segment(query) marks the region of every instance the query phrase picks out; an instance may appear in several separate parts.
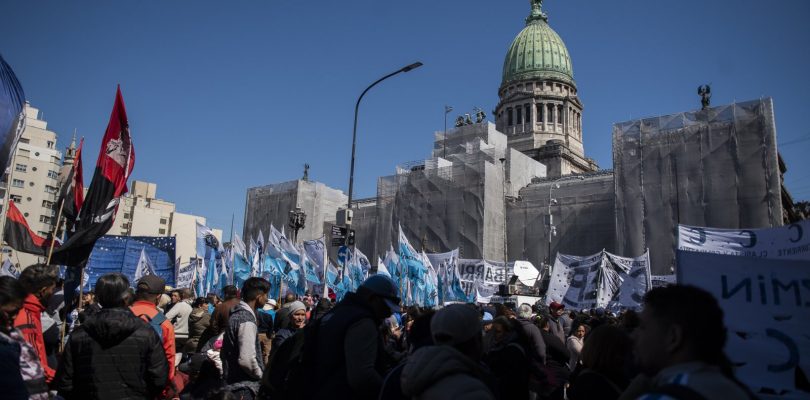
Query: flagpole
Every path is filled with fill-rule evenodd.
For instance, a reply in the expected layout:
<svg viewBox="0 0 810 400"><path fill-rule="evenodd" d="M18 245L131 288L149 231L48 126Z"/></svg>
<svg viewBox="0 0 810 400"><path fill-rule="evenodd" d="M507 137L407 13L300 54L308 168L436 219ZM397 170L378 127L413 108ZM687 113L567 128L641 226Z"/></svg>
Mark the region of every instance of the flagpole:
<svg viewBox="0 0 810 400"><path fill-rule="evenodd" d="M13 174L16 167L16 161L19 139L12 150L12 161L9 169L9 173L7 177L2 214L0 217L0 250L5 250L1 247L4 247L3 243L5 243L5 229L7 214L9 207L11 186ZM0 264L3 261L4 251L0 251Z"/></svg>
<svg viewBox="0 0 810 400"><path fill-rule="evenodd" d="M230 242L231 244L230 248L231 258L231 267L229 273L229 284L233 285L234 281L234 268L235 262L234 239L234 220L235 216L232 212L231 235Z"/></svg>
<svg viewBox="0 0 810 400"><path fill-rule="evenodd" d="M62 215L65 199L63 198L60 202L59 210L57 216L57 222L51 235L51 241L47 259L46 265L50 265L56 239L56 235L58 231L62 224Z"/></svg>
<svg viewBox="0 0 810 400"><path fill-rule="evenodd" d="M324 233L323 262L323 268L322 266L323 274L322 272L323 278L323 295L322 299L328 298L327 270L328 262L328 254L326 242L326 236Z"/></svg>

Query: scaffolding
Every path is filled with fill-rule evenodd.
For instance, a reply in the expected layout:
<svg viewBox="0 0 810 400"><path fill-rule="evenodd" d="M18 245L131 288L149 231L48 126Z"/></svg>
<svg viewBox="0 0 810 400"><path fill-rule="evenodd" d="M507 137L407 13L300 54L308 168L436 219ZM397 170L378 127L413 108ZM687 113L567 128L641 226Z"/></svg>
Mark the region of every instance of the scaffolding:
<svg viewBox="0 0 810 400"><path fill-rule="evenodd" d="M758 228L782 225L782 210L776 138L772 99L757 100L652 118L634 120L613 125L613 152L615 176L617 254L630 256L643 253L645 248L650 248L653 275L669 274L674 270L677 224L723 228Z"/></svg>

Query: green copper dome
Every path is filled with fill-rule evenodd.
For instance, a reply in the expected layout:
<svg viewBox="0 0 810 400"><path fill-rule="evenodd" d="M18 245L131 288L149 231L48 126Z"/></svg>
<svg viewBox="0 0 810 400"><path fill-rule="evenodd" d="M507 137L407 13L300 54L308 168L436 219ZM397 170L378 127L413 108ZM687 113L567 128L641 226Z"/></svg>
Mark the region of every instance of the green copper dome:
<svg viewBox="0 0 810 400"><path fill-rule="evenodd" d="M503 69L502 86L515 81L529 79L553 79L574 84L571 59L564 43L557 33L547 24L547 17L541 10L542 0L532 0L532 12L526 20L526 26L513 41L506 55Z"/></svg>

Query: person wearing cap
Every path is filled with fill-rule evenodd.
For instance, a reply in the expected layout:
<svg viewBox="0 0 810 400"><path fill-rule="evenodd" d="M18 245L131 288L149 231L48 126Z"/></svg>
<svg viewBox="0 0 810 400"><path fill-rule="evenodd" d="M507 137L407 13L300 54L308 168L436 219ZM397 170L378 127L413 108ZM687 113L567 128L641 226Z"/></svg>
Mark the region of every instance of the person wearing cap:
<svg viewBox="0 0 810 400"><path fill-rule="evenodd" d="M166 359L160 339L155 330L130 312L127 308L129 281L122 273L112 273L101 276L95 285L96 295L102 309L75 329L68 340L55 379L55 387L63 399L155 399L167 385L169 371L174 369Z"/></svg>
<svg viewBox="0 0 810 400"><path fill-rule="evenodd" d="M134 314L143 320L148 323L154 319L160 314L164 320L160 326L162 333L162 338L163 348L169 365L168 380L173 381L175 373L175 365L176 353L174 328L170 320L166 319L162 312L157 308L157 304L163 293L165 285L165 281L157 275L146 275L138 281L135 292L135 300L130 309Z"/></svg>
<svg viewBox="0 0 810 400"><path fill-rule="evenodd" d="M343 299L313 325L317 333L312 350L316 357L312 370L312 381L320 384L314 390L312 398L349 399L368 399L377 398L386 371L381 367L382 353L378 350L382 347L381 336L378 330L383 320L399 309L400 300L397 295L397 287L390 278L380 275L373 275L364 281L354 293L347 293Z"/></svg>
<svg viewBox="0 0 810 400"><path fill-rule="evenodd" d="M565 311L564 310L565 306L563 304L553 301L549 306L549 322L550 332L558 338L559 338L561 343L565 343L566 339L566 330L562 320L562 317Z"/></svg>
<svg viewBox="0 0 810 400"><path fill-rule="evenodd" d="M463 304L452 304L436 312L430 324L433 340L436 345L423 347L412 354L402 372L401 380L403 393L410 398L417 399L495 399L494 394L486 382L491 379L480 363L482 352L482 326L479 312L470 306Z"/></svg>

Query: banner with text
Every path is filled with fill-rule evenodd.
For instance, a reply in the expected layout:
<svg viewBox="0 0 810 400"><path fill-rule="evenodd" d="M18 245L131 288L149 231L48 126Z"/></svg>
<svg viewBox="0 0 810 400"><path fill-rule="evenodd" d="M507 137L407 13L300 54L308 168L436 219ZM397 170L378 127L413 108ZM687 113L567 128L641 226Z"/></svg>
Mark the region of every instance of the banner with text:
<svg viewBox="0 0 810 400"><path fill-rule="evenodd" d="M725 323L729 332L725 352L736 367L736 376L756 391L762 388L774 389L776 393L787 392L778 398L808 398L809 393L796 391L797 368L801 368L806 374L810 369L810 309L810 262L797 260L784 260L762 259L686 251L678 251L678 282L703 288L715 296L724 312Z"/></svg>
<svg viewBox="0 0 810 400"><path fill-rule="evenodd" d="M707 253L732 255L762 258L810 260L810 219L775 228L749 229L724 229L679 225L678 250Z"/></svg>

